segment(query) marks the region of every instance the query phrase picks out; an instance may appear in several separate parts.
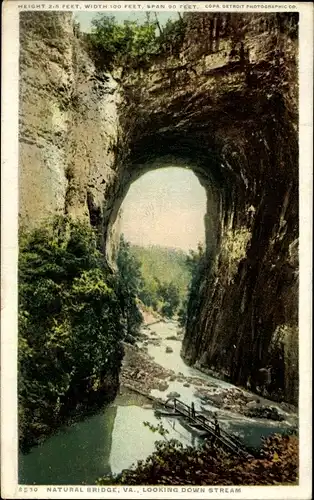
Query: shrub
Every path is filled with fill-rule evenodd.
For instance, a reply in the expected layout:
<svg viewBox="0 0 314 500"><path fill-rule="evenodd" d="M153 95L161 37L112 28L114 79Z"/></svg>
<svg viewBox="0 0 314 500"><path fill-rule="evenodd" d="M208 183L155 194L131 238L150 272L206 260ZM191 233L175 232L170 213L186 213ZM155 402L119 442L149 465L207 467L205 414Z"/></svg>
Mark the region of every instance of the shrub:
<svg viewBox="0 0 314 500"><path fill-rule="evenodd" d="M156 451L145 460L138 461L133 467L113 477L106 477L98 479L98 484L158 485L264 485L297 484L298 476L298 448L299 444L297 436L289 436L273 435L265 440L262 452L263 456L259 459L253 458L245 459L236 457L208 444L194 448L190 446L184 447L177 440L160 441L156 443Z"/></svg>
<svg viewBox="0 0 314 500"><path fill-rule="evenodd" d="M162 28L159 23L157 16L152 21L149 15L144 23L133 21L125 20L123 24L119 24L116 20L114 16L109 16L105 14L99 14L99 16L92 21L92 32L86 37L93 49L102 60L109 68L115 65L118 66L134 67L141 66L150 61L156 54L166 53L177 56L184 39L186 23L184 17L180 16L178 20L174 21L168 20L167 24Z"/></svg>
<svg viewBox="0 0 314 500"><path fill-rule="evenodd" d="M118 65L130 64L135 58L138 62L143 61L153 54L157 52L158 46L156 36L156 22L152 22L148 20L143 24L133 21L126 21L122 24L117 23L114 16L109 16L105 14L101 14L96 18L92 20L92 32L89 36L90 41L94 47L105 55L108 63L112 63Z"/></svg>
<svg viewBox="0 0 314 500"><path fill-rule="evenodd" d="M110 389L114 392L118 385L118 375L123 353L121 343L126 333L123 318L123 304L132 302L126 288L121 287L121 277L113 275L104 265L104 258L97 248L95 235L89 226L63 217L55 217L52 221L30 232L23 232L20 236L19 275L19 339L18 352L19 374L19 426L21 443L34 441L44 430L56 424L60 418L103 387L107 387L106 380L112 380ZM105 389L104 399L112 397ZM132 311L137 322L136 313Z"/></svg>

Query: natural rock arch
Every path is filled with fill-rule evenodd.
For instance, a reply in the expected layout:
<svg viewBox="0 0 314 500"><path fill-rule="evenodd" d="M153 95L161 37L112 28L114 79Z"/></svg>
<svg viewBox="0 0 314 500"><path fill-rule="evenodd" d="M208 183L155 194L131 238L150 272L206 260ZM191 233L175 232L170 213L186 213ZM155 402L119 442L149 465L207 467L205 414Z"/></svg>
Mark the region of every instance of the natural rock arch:
<svg viewBox="0 0 314 500"><path fill-rule="evenodd" d="M257 370L271 364L277 381L272 388L273 394L281 390L289 401L297 401L298 372L296 350L298 341L297 314L298 286L298 184L296 18L287 14L243 14L236 16L221 14L195 14L188 16L185 36L179 53L171 56L161 56L143 69L109 73L95 63L73 33L70 14L52 13L43 20L53 19L53 31L47 39L43 33L43 24L33 22L38 13L22 13L21 18L21 60L20 193L21 218L35 224L41 216L60 210L75 217L88 217L99 230L104 248L108 255L110 236L117 212L129 184L139 175L161 161L182 161L193 169L206 187L208 198L206 229L208 262L207 270L200 288L198 309L191 312L183 345L183 356L191 363L201 360L204 365L226 372L232 381L243 385L258 378ZM35 53L43 54L34 66ZM32 95L34 86L37 90L36 98Z"/></svg>
<svg viewBox="0 0 314 500"><path fill-rule="evenodd" d="M103 233L105 248L107 251L107 259L114 267L114 257L111 252L116 250L120 230L119 223L120 209L131 185L147 173L164 168L170 168L175 167L189 170L193 172L201 185L205 189L206 197L206 212L211 214L210 218L204 214L204 225L205 235L209 236L205 242L205 247L208 253L215 254L214 250L215 242L212 236L214 232L213 224L215 219L217 208L215 204L216 202L209 178L199 167L189 161L185 158L176 157L171 155L165 155L143 164L134 164L128 175L124 176L119 186L119 190L114 200L107 224L107 234ZM118 218L117 229L116 227L116 219Z"/></svg>

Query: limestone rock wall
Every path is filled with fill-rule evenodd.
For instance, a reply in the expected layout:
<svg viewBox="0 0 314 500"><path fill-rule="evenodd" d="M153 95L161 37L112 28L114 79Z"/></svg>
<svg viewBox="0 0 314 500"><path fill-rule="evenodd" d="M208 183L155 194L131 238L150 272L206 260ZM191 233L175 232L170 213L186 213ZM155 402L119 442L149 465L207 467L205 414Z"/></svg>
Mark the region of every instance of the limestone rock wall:
<svg viewBox="0 0 314 500"><path fill-rule="evenodd" d="M20 17L20 115L19 119L20 141L20 217L22 225L32 226L38 224L40 220L56 212L67 213L75 217L90 219L94 225L99 219L107 184L111 184L116 176L115 151L119 133L119 125L117 117L117 105L119 101L119 86L111 74L98 70L86 51L82 46L83 42L74 35L72 13L43 13L23 12Z"/></svg>
<svg viewBox="0 0 314 500"><path fill-rule="evenodd" d="M205 185L208 196L208 210L206 219L207 260L206 271L199 285L199 299L190 304L187 328L183 344L183 357L191 364L197 362L220 371L236 383L258 390L265 390L275 397L283 397L296 403L298 399L298 364L296 350L298 339L298 161L297 126L298 121L297 88L297 42L293 18L248 15L238 18L201 15L190 17L181 51L165 60L159 60L142 74L130 76L125 85L128 107L135 101L141 105L129 122L127 110L122 118L134 132L130 143L132 164L149 162L151 158L170 154L184 157ZM265 369L271 371L271 383L266 387L261 375ZM202 44L209 32L209 44ZM209 29L215 25L214 35ZM221 27L217 35L217 22Z"/></svg>
<svg viewBox="0 0 314 500"><path fill-rule="evenodd" d="M29 227L37 224L38 219L56 211L64 211L67 186L66 172L66 141L68 129L68 113L63 104L69 99L74 80L73 63L73 49L71 43L71 19L65 15L47 17L41 31L29 13L24 13L20 16L23 20L20 25L20 81L19 136L19 174L20 216L24 223Z"/></svg>

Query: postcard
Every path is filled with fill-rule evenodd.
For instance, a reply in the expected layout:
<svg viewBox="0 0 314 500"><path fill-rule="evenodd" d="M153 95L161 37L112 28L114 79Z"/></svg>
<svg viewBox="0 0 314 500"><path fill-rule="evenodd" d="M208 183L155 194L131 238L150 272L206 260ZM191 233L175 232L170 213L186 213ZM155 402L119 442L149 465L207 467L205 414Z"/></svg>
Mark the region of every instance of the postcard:
<svg viewBox="0 0 314 500"><path fill-rule="evenodd" d="M313 75L313 4L290 2L87 2L6 0L3 5L2 264L1 373L1 483L3 499L84 498L307 499L311 497L311 311Z"/></svg>

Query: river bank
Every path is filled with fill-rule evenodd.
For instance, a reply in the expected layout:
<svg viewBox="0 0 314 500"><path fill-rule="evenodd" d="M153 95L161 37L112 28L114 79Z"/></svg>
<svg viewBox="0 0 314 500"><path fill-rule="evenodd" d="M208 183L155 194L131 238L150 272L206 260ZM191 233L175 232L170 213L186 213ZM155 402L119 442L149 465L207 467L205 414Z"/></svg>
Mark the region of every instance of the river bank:
<svg viewBox="0 0 314 500"><path fill-rule="evenodd" d="M198 413L208 417L216 415L224 428L228 428L228 421L233 432L237 437L241 437L246 445L259 447L259 458L239 458L202 440L192 446L184 446L179 442L174 442L169 438L166 442L161 440L152 454L116 475L103 477L98 480L98 484L177 485L252 485L297 484L298 478L298 436L292 433L297 429L297 415L290 405L278 405L273 402L203 373L181 364L179 349L181 342L181 336L175 323L164 322L143 327L140 341L134 346L126 345L120 380L122 385L120 391L133 390L156 400L164 400L172 396L198 405ZM154 407L154 402L150 402L142 407ZM173 331L169 336L169 325Z"/></svg>
<svg viewBox="0 0 314 500"><path fill-rule="evenodd" d="M195 485L199 486L218 485L223 486L250 485L255 486L278 485L298 485L298 477L299 444L296 436L285 437L278 435L274 435L265 440L260 458L239 458L224 452L209 444L202 445L198 447L181 447L180 443L168 442L159 442L156 451L145 460L113 477L108 476L99 479L96 484L103 485L110 484L145 485Z"/></svg>
<svg viewBox="0 0 314 500"><path fill-rule="evenodd" d="M141 334L140 340L137 345L124 344L125 351L120 378L121 384L147 393L164 400L174 395L188 404L193 400L198 406L199 413L209 417L218 411L223 416L233 414L238 417L256 418L272 422L284 422L289 427L296 427L298 420L295 408L284 403L277 403L235 386L223 380L214 378L207 373L201 372L184 364L180 356L180 350L182 335L175 322L156 322L152 325L144 325Z"/></svg>
<svg viewBox="0 0 314 500"><path fill-rule="evenodd" d="M247 412L253 408L275 408L275 403L260 399L256 396L225 382L206 375L184 364L180 356L181 335L175 322L160 322L143 326L140 337L136 345L124 344L125 353L120 374L120 388L114 400L108 406L101 408L93 414L62 427L27 454L20 454L19 465L19 483L24 484L95 484L98 477L117 475L123 470L128 470L140 460L145 460L156 451L155 442L159 437L143 424L147 422L155 427L160 422L154 413L155 399L165 401L173 394L188 405L193 401L197 412L209 418L216 413L222 429L233 434L244 443L246 447L256 448L262 445L263 437L278 433L288 433L297 427L297 415L283 410L280 405L276 405L276 410L266 418L247 416ZM202 443L203 439L187 425L184 419L162 417L162 423L167 432L168 439L176 439L182 446L195 448Z"/></svg>

